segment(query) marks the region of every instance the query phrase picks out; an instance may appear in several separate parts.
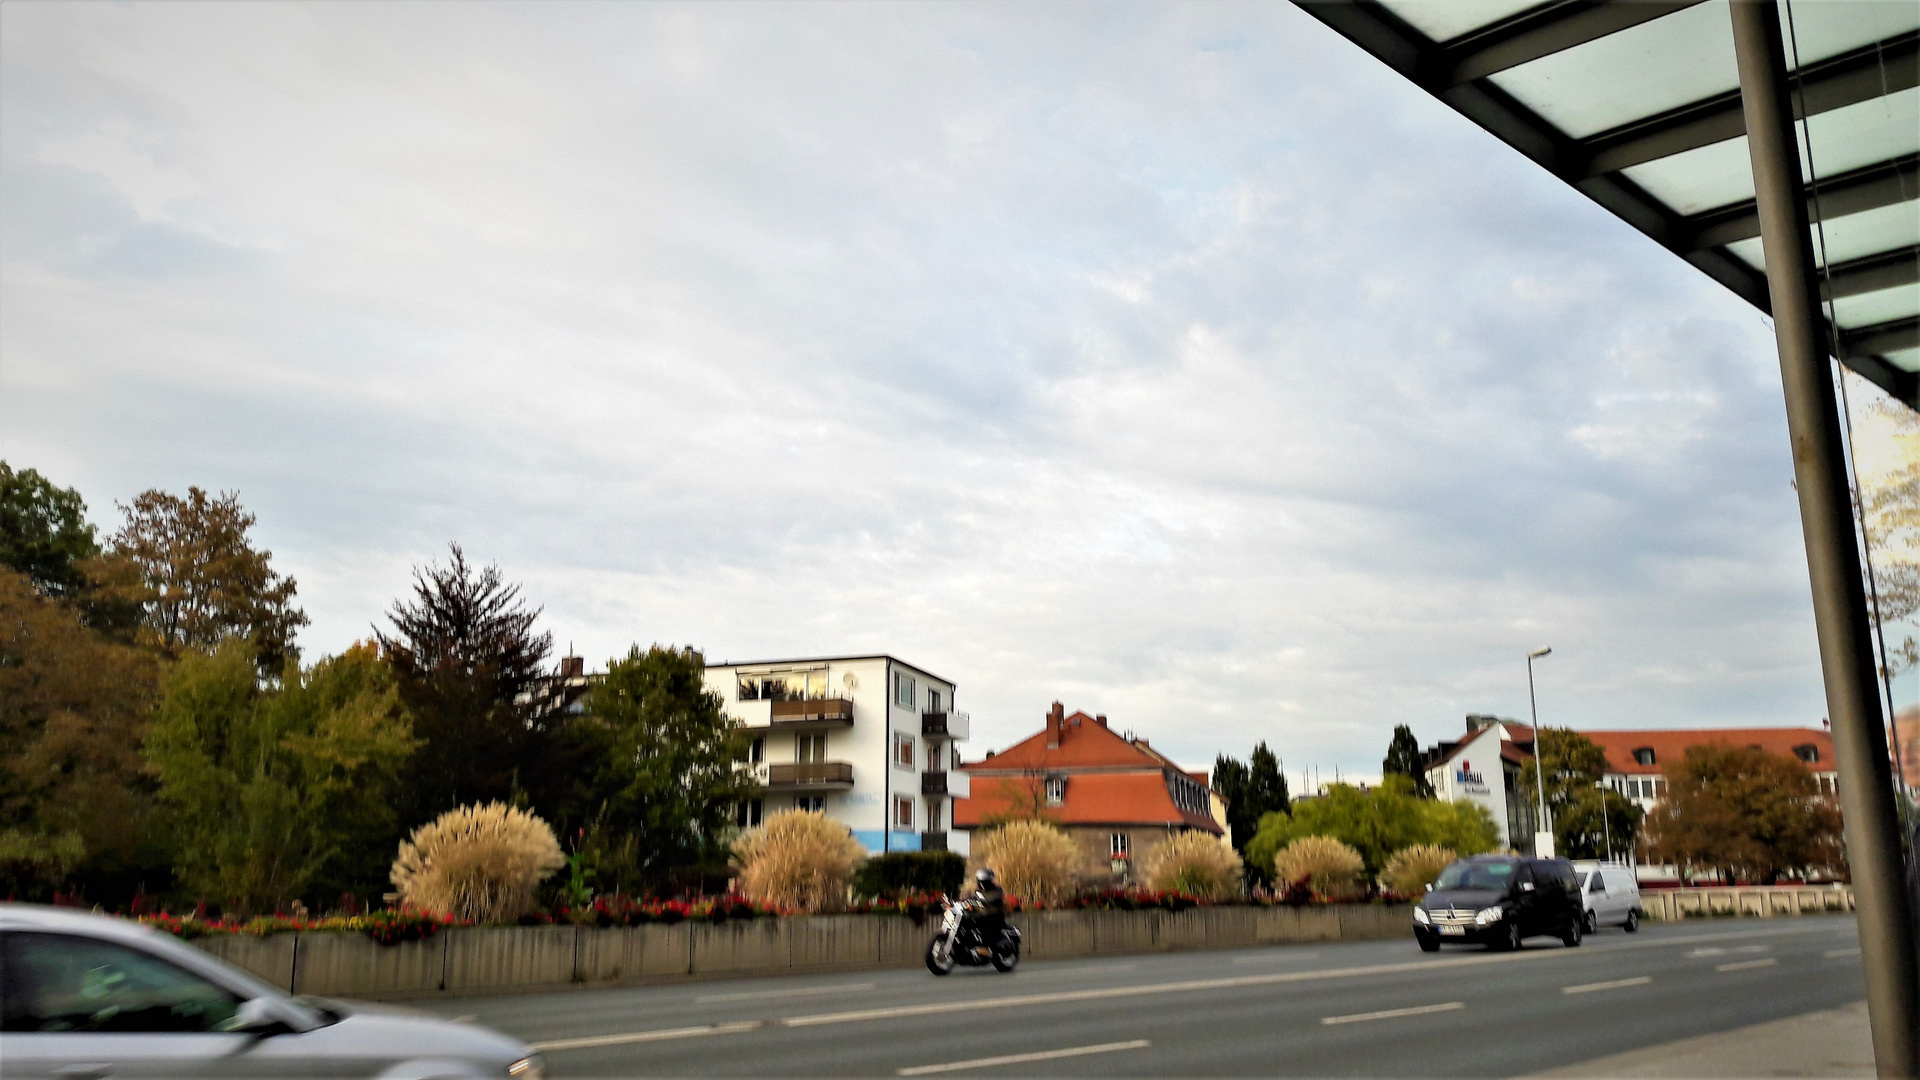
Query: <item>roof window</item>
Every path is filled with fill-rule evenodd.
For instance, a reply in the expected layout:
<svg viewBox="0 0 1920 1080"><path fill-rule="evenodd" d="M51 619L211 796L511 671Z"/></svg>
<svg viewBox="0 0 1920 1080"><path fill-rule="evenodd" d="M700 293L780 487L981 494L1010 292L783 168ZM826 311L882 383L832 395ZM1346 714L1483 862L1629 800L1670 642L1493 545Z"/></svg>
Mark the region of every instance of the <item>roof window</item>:
<svg viewBox="0 0 1920 1080"><path fill-rule="evenodd" d="M1656 755L1654 749L1649 747L1643 747L1633 750L1633 756L1635 763L1644 766L1650 766L1656 764Z"/></svg>
<svg viewBox="0 0 1920 1080"><path fill-rule="evenodd" d="M1793 752L1798 759L1804 763L1812 764L1820 762L1819 748L1814 744L1804 744L1794 747Z"/></svg>

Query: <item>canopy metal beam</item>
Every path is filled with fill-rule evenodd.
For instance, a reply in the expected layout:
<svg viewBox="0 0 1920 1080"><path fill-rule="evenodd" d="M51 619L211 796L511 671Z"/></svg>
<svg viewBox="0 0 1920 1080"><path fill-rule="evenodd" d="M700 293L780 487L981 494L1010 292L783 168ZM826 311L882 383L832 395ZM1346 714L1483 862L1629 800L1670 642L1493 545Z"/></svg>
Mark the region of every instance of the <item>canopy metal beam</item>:
<svg viewBox="0 0 1920 1080"><path fill-rule="evenodd" d="M1843 346L1850 354L1877 353L1909 348L1920 347L1920 316L1911 316L1842 332Z"/></svg>
<svg viewBox="0 0 1920 1080"><path fill-rule="evenodd" d="M1822 274L1822 299L1828 298L1828 280L1831 280L1831 296L1838 298L1920 282L1920 244L1906 247L1835 263Z"/></svg>
<svg viewBox="0 0 1920 1080"><path fill-rule="evenodd" d="M1442 62L1431 83L1436 87L1462 85L1698 4L1702 0L1652 0L1642 3L1623 4L1580 0L1553 0L1442 44Z"/></svg>
<svg viewBox="0 0 1920 1080"><path fill-rule="evenodd" d="M1909 154L1823 179L1819 185L1820 209L1825 220L1914 200L1920 195L1920 155ZM1761 236L1760 221L1753 199L1709 210L1684 218L1683 242L1691 251L1715 247ZM1812 210L1813 192L1811 185L1802 185L1802 199Z"/></svg>

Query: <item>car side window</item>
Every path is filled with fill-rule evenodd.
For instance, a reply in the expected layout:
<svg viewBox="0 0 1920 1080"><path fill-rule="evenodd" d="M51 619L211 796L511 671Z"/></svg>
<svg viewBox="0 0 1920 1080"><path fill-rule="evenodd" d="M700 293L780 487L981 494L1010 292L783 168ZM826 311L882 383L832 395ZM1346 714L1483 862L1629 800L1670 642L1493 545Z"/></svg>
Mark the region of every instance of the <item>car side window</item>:
<svg viewBox="0 0 1920 1080"><path fill-rule="evenodd" d="M241 1003L237 995L189 971L137 949L102 940L62 934L21 932L0 935L0 1032L202 1032L227 1030Z"/></svg>
<svg viewBox="0 0 1920 1080"><path fill-rule="evenodd" d="M1598 894L1604 894L1608 891L1605 882L1605 875L1597 870L1591 875L1588 892Z"/></svg>

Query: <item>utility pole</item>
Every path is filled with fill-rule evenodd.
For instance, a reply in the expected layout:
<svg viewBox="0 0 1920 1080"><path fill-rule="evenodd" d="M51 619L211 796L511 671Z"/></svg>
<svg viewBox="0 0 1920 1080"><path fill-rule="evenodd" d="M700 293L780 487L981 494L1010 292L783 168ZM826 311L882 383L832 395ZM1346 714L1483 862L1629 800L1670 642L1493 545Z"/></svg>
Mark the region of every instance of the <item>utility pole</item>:
<svg viewBox="0 0 1920 1080"><path fill-rule="evenodd" d="M1533 730L1533 740L1538 800L1538 817L1535 833L1535 856L1541 858L1550 858L1554 856L1554 841L1551 825L1547 816L1543 771L1544 743L1538 722L1533 670L1533 660L1549 655L1552 651L1550 645L1530 652L1526 656L1529 686L1530 714Z"/></svg>

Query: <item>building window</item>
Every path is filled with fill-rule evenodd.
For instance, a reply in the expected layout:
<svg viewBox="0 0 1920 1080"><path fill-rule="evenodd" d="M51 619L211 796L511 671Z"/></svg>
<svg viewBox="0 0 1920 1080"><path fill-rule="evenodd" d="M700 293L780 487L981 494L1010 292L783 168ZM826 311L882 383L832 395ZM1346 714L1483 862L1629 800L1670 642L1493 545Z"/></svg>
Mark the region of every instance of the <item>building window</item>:
<svg viewBox="0 0 1920 1080"><path fill-rule="evenodd" d="M894 824L896 828L908 830L913 829L914 815L913 808L914 800L907 797L896 797L894 801Z"/></svg>
<svg viewBox="0 0 1920 1080"><path fill-rule="evenodd" d="M824 762L827 758L827 734L796 734L796 746L795 761L799 763L815 763Z"/></svg>
<svg viewBox="0 0 1920 1080"><path fill-rule="evenodd" d="M796 796L795 801L796 808L803 811L824 813L826 806L826 800L824 796Z"/></svg>
<svg viewBox="0 0 1920 1080"><path fill-rule="evenodd" d="M1648 766L1656 764L1656 755L1654 749L1647 747L1634 749L1633 754L1634 761L1639 765Z"/></svg>
<svg viewBox="0 0 1920 1080"><path fill-rule="evenodd" d="M926 711L930 713L937 713L942 712L942 694L937 690L930 688L927 695Z"/></svg>
<svg viewBox="0 0 1920 1080"><path fill-rule="evenodd" d="M1066 782L1065 777L1048 777L1045 782L1045 800L1048 806L1060 806L1064 801Z"/></svg>
<svg viewBox="0 0 1920 1080"><path fill-rule="evenodd" d="M896 767L912 770L915 764L915 745L914 740L911 736L898 733L893 734L893 761Z"/></svg>
<svg viewBox="0 0 1920 1080"><path fill-rule="evenodd" d="M907 708L914 708L917 698L917 684L914 677L899 672L894 673L896 703Z"/></svg>
<svg viewBox="0 0 1920 1080"><path fill-rule="evenodd" d="M748 762L757 764L764 761L765 741L765 736L754 738L749 749Z"/></svg>
<svg viewBox="0 0 1920 1080"><path fill-rule="evenodd" d="M1794 754L1801 762L1810 764L1820 762L1819 748L1813 744L1803 744L1794 748Z"/></svg>
<svg viewBox="0 0 1920 1080"><path fill-rule="evenodd" d="M758 799L752 799L739 804L736 814L737 825L742 828L753 828L761 824L763 813L763 801Z"/></svg>
<svg viewBox="0 0 1920 1080"><path fill-rule="evenodd" d="M1130 834L1124 833L1115 833L1110 835L1110 859L1130 858Z"/></svg>
<svg viewBox="0 0 1920 1080"><path fill-rule="evenodd" d="M737 681L737 699L741 701L765 700L778 701L820 699L826 696L827 674L824 669L811 671L753 674L740 674Z"/></svg>
<svg viewBox="0 0 1920 1080"><path fill-rule="evenodd" d="M926 815L927 827L928 831L940 831L943 827L943 815L942 804L934 799L927 802Z"/></svg>

